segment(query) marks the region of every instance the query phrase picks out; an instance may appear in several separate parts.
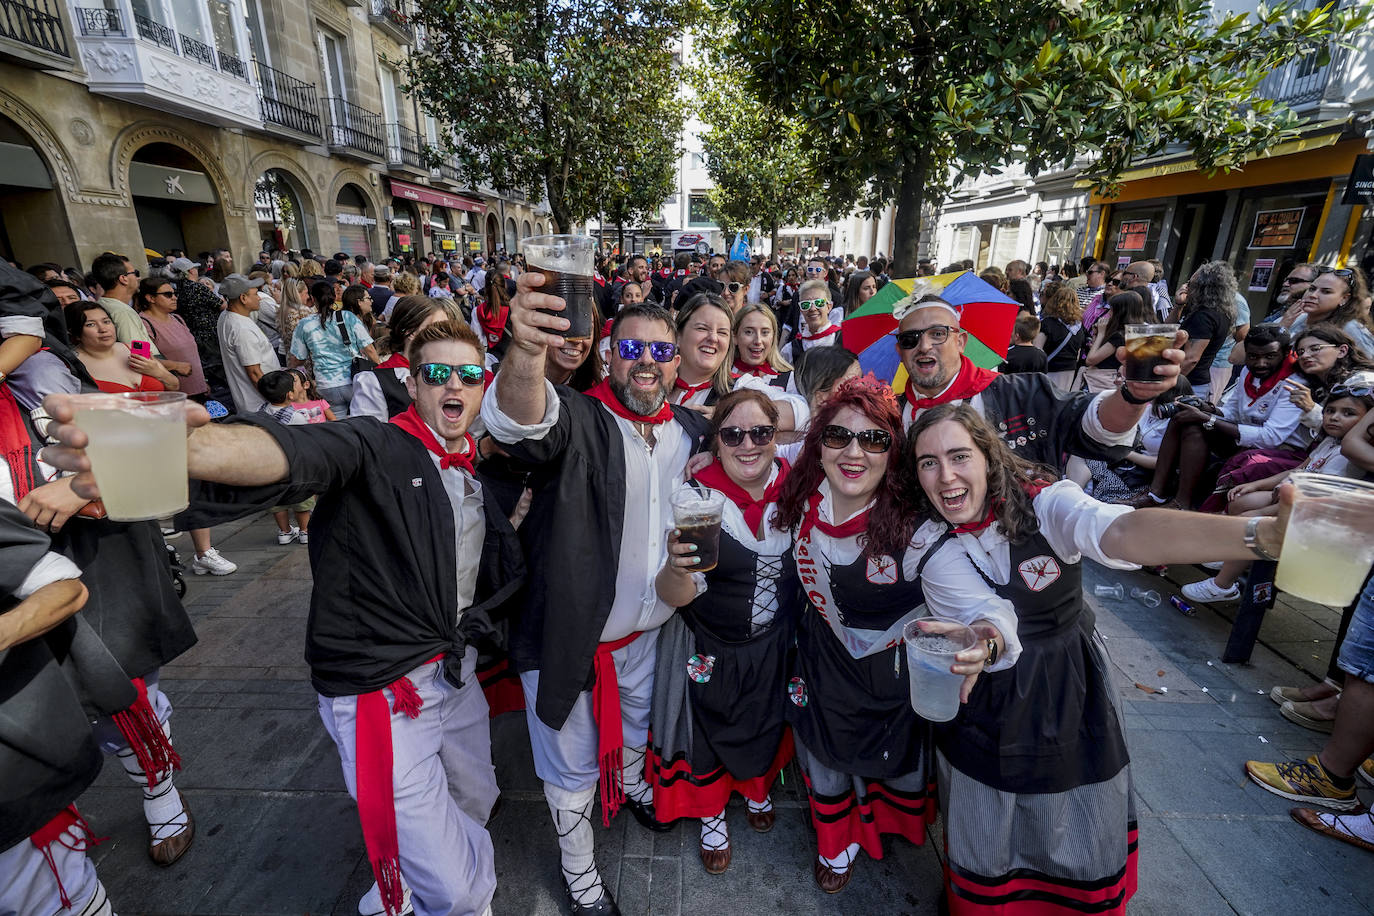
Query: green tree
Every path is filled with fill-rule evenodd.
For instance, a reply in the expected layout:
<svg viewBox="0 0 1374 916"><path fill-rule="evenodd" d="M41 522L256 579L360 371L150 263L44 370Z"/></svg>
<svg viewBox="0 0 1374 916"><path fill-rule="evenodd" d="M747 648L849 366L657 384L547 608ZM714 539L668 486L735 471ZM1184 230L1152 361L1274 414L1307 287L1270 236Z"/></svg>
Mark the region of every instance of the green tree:
<svg viewBox="0 0 1374 916"><path fill-rule="evenodd" d="M788 225L804 225L818 219L838 217L843 207L834 207L824 185L809 168L803 145L804 122L753 95L715 46L703 44L703 65L693 72L691 81L696 97L696 114L704 126L701 136L707 171L714 185L707 193L719 226L728 238L736 231L762 230L770 236L770 252L777 253L779 228Z"/></svg>
<svg viewBox="0 0 1374 916"><path fill-rule="evenodd" d="M1180 141L1192 149L1202 170L1231 170L1295 132L1299 124L1291 111L1259 96L1258 86L1269 71L1300 56L1327 60L1333 38L1348 34L1368 20L1368 3L1340 13L1327 6L1306 12L1289 3L1248 14L1215 15L1210 0L1037 0L1016 4L985 0L862 0L845 4L801 4L788 0L725 0L737 29L729 51L755 96L800 118L811 171L829 176L835 193L872 209L895 201L894 274L914 272L922 202L945 185L953 165L964 174L994 173L1007 162L1024 161L1032 173L1085 156L1088 175L1107 191L1128 165Z"/></svg>
<svg viewBox="0 0 1374 916"><path fill-rule="evenodd" d="M407 87L426 111L453 130L443 151L455 155L464 180L545 198L560 232L597 214L610 202L629 215L643 211L642 198L658 194L657 205L672 192L655 157L637 155L641 145L679 136L685 111L672 88L672 40L700 16L697 0L543 0L418 0L413 19L432 39L399 62ZM624 167L624 179L613 181L616 160Z"/></svg>
<svg viewBox="0 0 1374 916"><path fill-rule="evenodd" d="M616 152L600 160L600 171L591 186L600 189L598 214L605 225L614 224L617 229L619 251L624 251L624 226L645 224L660 217L663 202L677 190L677 166L681 153L677 140L686 117L687 103L671 97L664 104L667 122L677 125L675 132L665 137L657 131L646 133L638 121L620 120L619 124L623 140L614 146Z"/></svg>

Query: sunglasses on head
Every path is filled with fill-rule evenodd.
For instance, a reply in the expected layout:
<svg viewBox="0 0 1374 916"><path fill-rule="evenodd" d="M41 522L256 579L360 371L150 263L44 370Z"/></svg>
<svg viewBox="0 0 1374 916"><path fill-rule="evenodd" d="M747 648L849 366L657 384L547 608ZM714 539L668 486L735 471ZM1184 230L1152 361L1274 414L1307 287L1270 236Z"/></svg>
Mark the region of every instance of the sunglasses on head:
<svg viewBox="0 0 1374 916"><path fill-rule="evenodd" d="M635 339L622 339L616 342L617 350L620 358L629 361L638 361L644 352L646 345L652 359L656 362L664 363L672 360L678 351L676 343L657 341L651 342Z"/></svg>
<svg viewBox="0 0 1374 916"><path fill-rule="evenodd" d="M822 298L817 299L803 300L799 302L799 308L805 311L825 309L829 304L829 300Z"/></svg>
<svg viewBox="0 0 1374 916"><path fill-rule="evenodd" d="M857 439L861 450L868 453L879 454L887 452L891 445L892 437L887 431L874 428L861 431L857 433L839 425L829 425L822 431L821 444L828 448L839 450L847 448L851 440Z"/></svg>
<svg viewBox="0 0 1374 916"><path fill-rule="evenodd" d="M1354 270L1347 268L1338 269L1332 268L1320 268L1317 275L1319 277L1326 274L1331 274L1343 280L1350 281L1354 275Z"/></svg>
<svg viewBox="0 0 1374 916"><path fill-rule="evenodd" d="M1328 401L1334 399L1344 397L1368 397L1374 394L1374 387L1368 386L1349 386L1342 384L1332 386L1328 396Z"/></svg>
<svg viewBox="0 0 1374 916"><path fill-rule="evenodd" d="M721 427L717 432L717 437L721 444L732 448L740 446L743 442L746 433L755 446L765 446L773 440L777 428L773 425L757 425L746 430L736 426Z"/></svg>
<svg viewBox="0 0 1374 916"><path fill-rule="evenodd" d="M943 325L935 325L919 330L908 330L899 333L896 338L898 346L902 349L907 350L914 349L920 346L922 336L928 336L931 346L938 346L946 342L955 328Z"/></svg>
<svg viewBox="0 0 1374 916"><path fill-rule="evenodd" d="M464 364L458 365L438 363L422 363L417 368L417 373L422 382L430 386L436 387L446 385L456 370L462 383L468 387L474 387L483 384L485 376L483 366L475 364Z"/></svg>

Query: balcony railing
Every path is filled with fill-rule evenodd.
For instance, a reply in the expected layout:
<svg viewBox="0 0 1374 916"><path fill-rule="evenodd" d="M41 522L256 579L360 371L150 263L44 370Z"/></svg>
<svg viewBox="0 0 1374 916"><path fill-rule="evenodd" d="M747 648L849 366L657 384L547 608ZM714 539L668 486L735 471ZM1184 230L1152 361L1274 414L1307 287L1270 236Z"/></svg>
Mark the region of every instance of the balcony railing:
<svg viewBox="0 0 1374 916"><path fill-rule="evenodd" d="M407 165L415 167L423 167L425 163L418 134L398 123L386 123L387 149L387 162L393 165Z"/></svg>
<svg viewBox="0 0 1374 916"><path fill-rule="evenodd" d="M369 20L375 25L391 30L400 41L407 42L414 42L415 31L401 0L371 0L369 11Z"/></svg>
<svg viewBox="0 0 1374 916"><path fill-rule="evenodd" d="M328 97L323 100L328 119L327 143L332 147L350 149L380 159L384 158L386 153L382 115L364 109L338 97Z"/></svg>
<svg viewBox="0 0 1374 916"><path fill-rule="evenodd" d="M262 117L264 121L317 137L321 137L321 125L316 87L254 60L257 74Z"/></svg>
<svg viewBox="0 0 1374 916"><path fill-rule="evenodd" d="M443 161L440 165L440 172L443 179L453 183L460 183L461 177L456 158L450 158Z"/></svg>
<svg viewBox="0 0 1374 916"><path fill-rule="evenodd" d="M134 17L136 26L139 36L173 52L178 53L176 34L172 29L150 18L135 13Z"/></svg>
<svg viewBox="0 0 1374 916"><path fill-rule="evenodd" d="M217 53L220 71L247 82L249 81L249 71L248 64L240 58L232 54L219 50Z"/></svg>
<svg viewBox="0 0 1374 916"><path fill-rule="evenodd" d="M1338 46L1332 49L1330 62L1323 66L1318 64L1317 54L1313 54L1294 59L1271 72L1260 85L1258 91L1261 96L1283 103L1294 109L1319 101L1324 97L1331 74L1340 70L1345 57L1346 48Z"/></svg>
<svg viewBox="0 0 1374 916"><path fill-rule="evenodd" d="M67 38L53 0L0 0L0 36L40 50L70 58Z"/></svg>
<svg viewBox="0 0 1374 916"><path fill-rule="evenodd" d="M75 7L77 28L83 36L99 37L116 36L124 36L126 32L118 11L99 8L87 8Z"/></svg>
<svg viewBox="0 0 1374 916"><path fill-rule="evenodd" d="M208 67L217 69L215 48L198 40L183 34L179 36L183 56L201 63Z"/></svg>

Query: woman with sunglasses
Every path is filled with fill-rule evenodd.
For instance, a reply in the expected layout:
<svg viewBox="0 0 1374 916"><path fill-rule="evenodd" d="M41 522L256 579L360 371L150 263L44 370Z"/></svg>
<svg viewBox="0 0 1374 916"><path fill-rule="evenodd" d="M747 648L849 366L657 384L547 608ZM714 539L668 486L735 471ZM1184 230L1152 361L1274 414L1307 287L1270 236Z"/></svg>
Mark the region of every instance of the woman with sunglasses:
<svg viewBox="0 0 1374 916"><path fill-rule="evenodd" d="M1303 314L1298 315L1290 327L1290 335L1296 340L1306 328L1322 323L1328 323L1339 327L1352 337L1366 357L1374 357L1374 328L1371 324L1370 309L1370 290L1364 273L1358 268L1333 270L1322 268L1308 287L1301 301Z"/></svg>
<svg viewBox="0 0 1374 916"><path fill-rule="evenodd" d="M735 354L732 373L736 378L747 375L765 379L770 386L787 389L791 374L791 365L780 353L777 321L771 309L759 302L744 306L735 312L733 327Z"/></svg>
<svg viewBox="0 0 1374 916"><path fill-rule="evenodd" d="M721 294L733 313L737 315L745 305L752 276L751 268L747 263L740 261L730 261L721 269L717 278L724 288Z"/></svg>
<svg viewBox="0 0 1374 916"><path fill-rule="evenodd" d="M935 812L928 793L931 780L929 726L912 709L901 630L924 602L934 614L974 624L982 637L975 647L960 653L952 671L969 676L982 670L992 644L997 650L994 671L1012 664L1020 650L1010 604L993 593L950 536L941 537L940 525L917 514L901 484L905 459L895 444L902 436L902 421L891 390L869 378L840 383L812 423L795 466L785 482L775 524L793 532L793 557L808 601L798 620L796 663L788 688L788 715L804 774L819 848L812 874L824 892L836 893L848 883L859 848L875 859L883 858L883 834L898 834L919 845Z"/></svg>
<svg viewBox="0 0 1374 916"><path fill-rule="evenodd" d="M1136 825L1128 756L1104 647L1096 637L1082 595L1082 557L1116 569L1214 559L1275 558L1280 552L1287 517L1254 521L1106 505L1047 468L1018 458L979 414L967 405L944 404L925 412L911 428L906 446L917 507L935 515L1003 599L1013 604L1023 652L1013 668L983 671L954 720L935 727L939 792L948 855L945 874L949 913L1123 913L1136 885Z"/></svg>
<svg viewBox="0 0 1374 916"><path fill-rule="evenodd" d="M715 459L677 489L684 496L714 490L725 496L717 566L699 573L695 546L670 535L668 560L655 581L659 598L680 611L660 630L652 720L654 724L645 775L654 788L654 807L660 819L669 822L684 817L701 818L700 857L708 874L721 874L730 864L732 851L725 807L735 791L748 800L747 823L758 832L770 831L776 819L768 791L793 752L785 724L787 663L800 597L795 567L784 559L791 545L791 535L768 524L789 467L776 458L777 407L760 391L738 390L723 396L713 417L710 450Z"/></svg>
<svg viewBox="0 0 1374 916"><path fill-rule="evenodd" d="M170 372L178 377L179 389L191 398L204 403L208 390L197 345L189 327L176 313L178 302L175 284L167 278L146 278L141 281L135 296L134 307L138 311L155 349L163 355L162 364Z"/></svg>
<svg viewBox="0 0 1374 916"><path fill-rule="evenodd" d="M1310 429L1319 430L1322 424L1322 412L1318 402L1324 401L1329 389L1357 371L1374 369L1374 362L1362 355L1355 340L1338 327L1329 323L1321 323L1303 331L1292 351L1301 374L1291 375L1282 381L1291 401L1305 412L1301 422Z"/></svg>

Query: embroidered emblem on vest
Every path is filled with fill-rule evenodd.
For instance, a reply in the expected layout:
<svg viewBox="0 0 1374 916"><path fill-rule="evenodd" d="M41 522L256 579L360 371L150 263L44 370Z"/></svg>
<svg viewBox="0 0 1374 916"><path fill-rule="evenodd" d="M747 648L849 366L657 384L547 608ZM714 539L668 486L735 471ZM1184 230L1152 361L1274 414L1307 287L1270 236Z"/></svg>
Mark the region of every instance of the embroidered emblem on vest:
<svg viewBox="0 0 1374 916"><path fill-rule="evenodd" d="M1042 555L1025 561L1019 565L1018 569L1028 588L1036 592L1041 591L1053 584L1061 576L1061 569L1056 558Z"/></svg>

